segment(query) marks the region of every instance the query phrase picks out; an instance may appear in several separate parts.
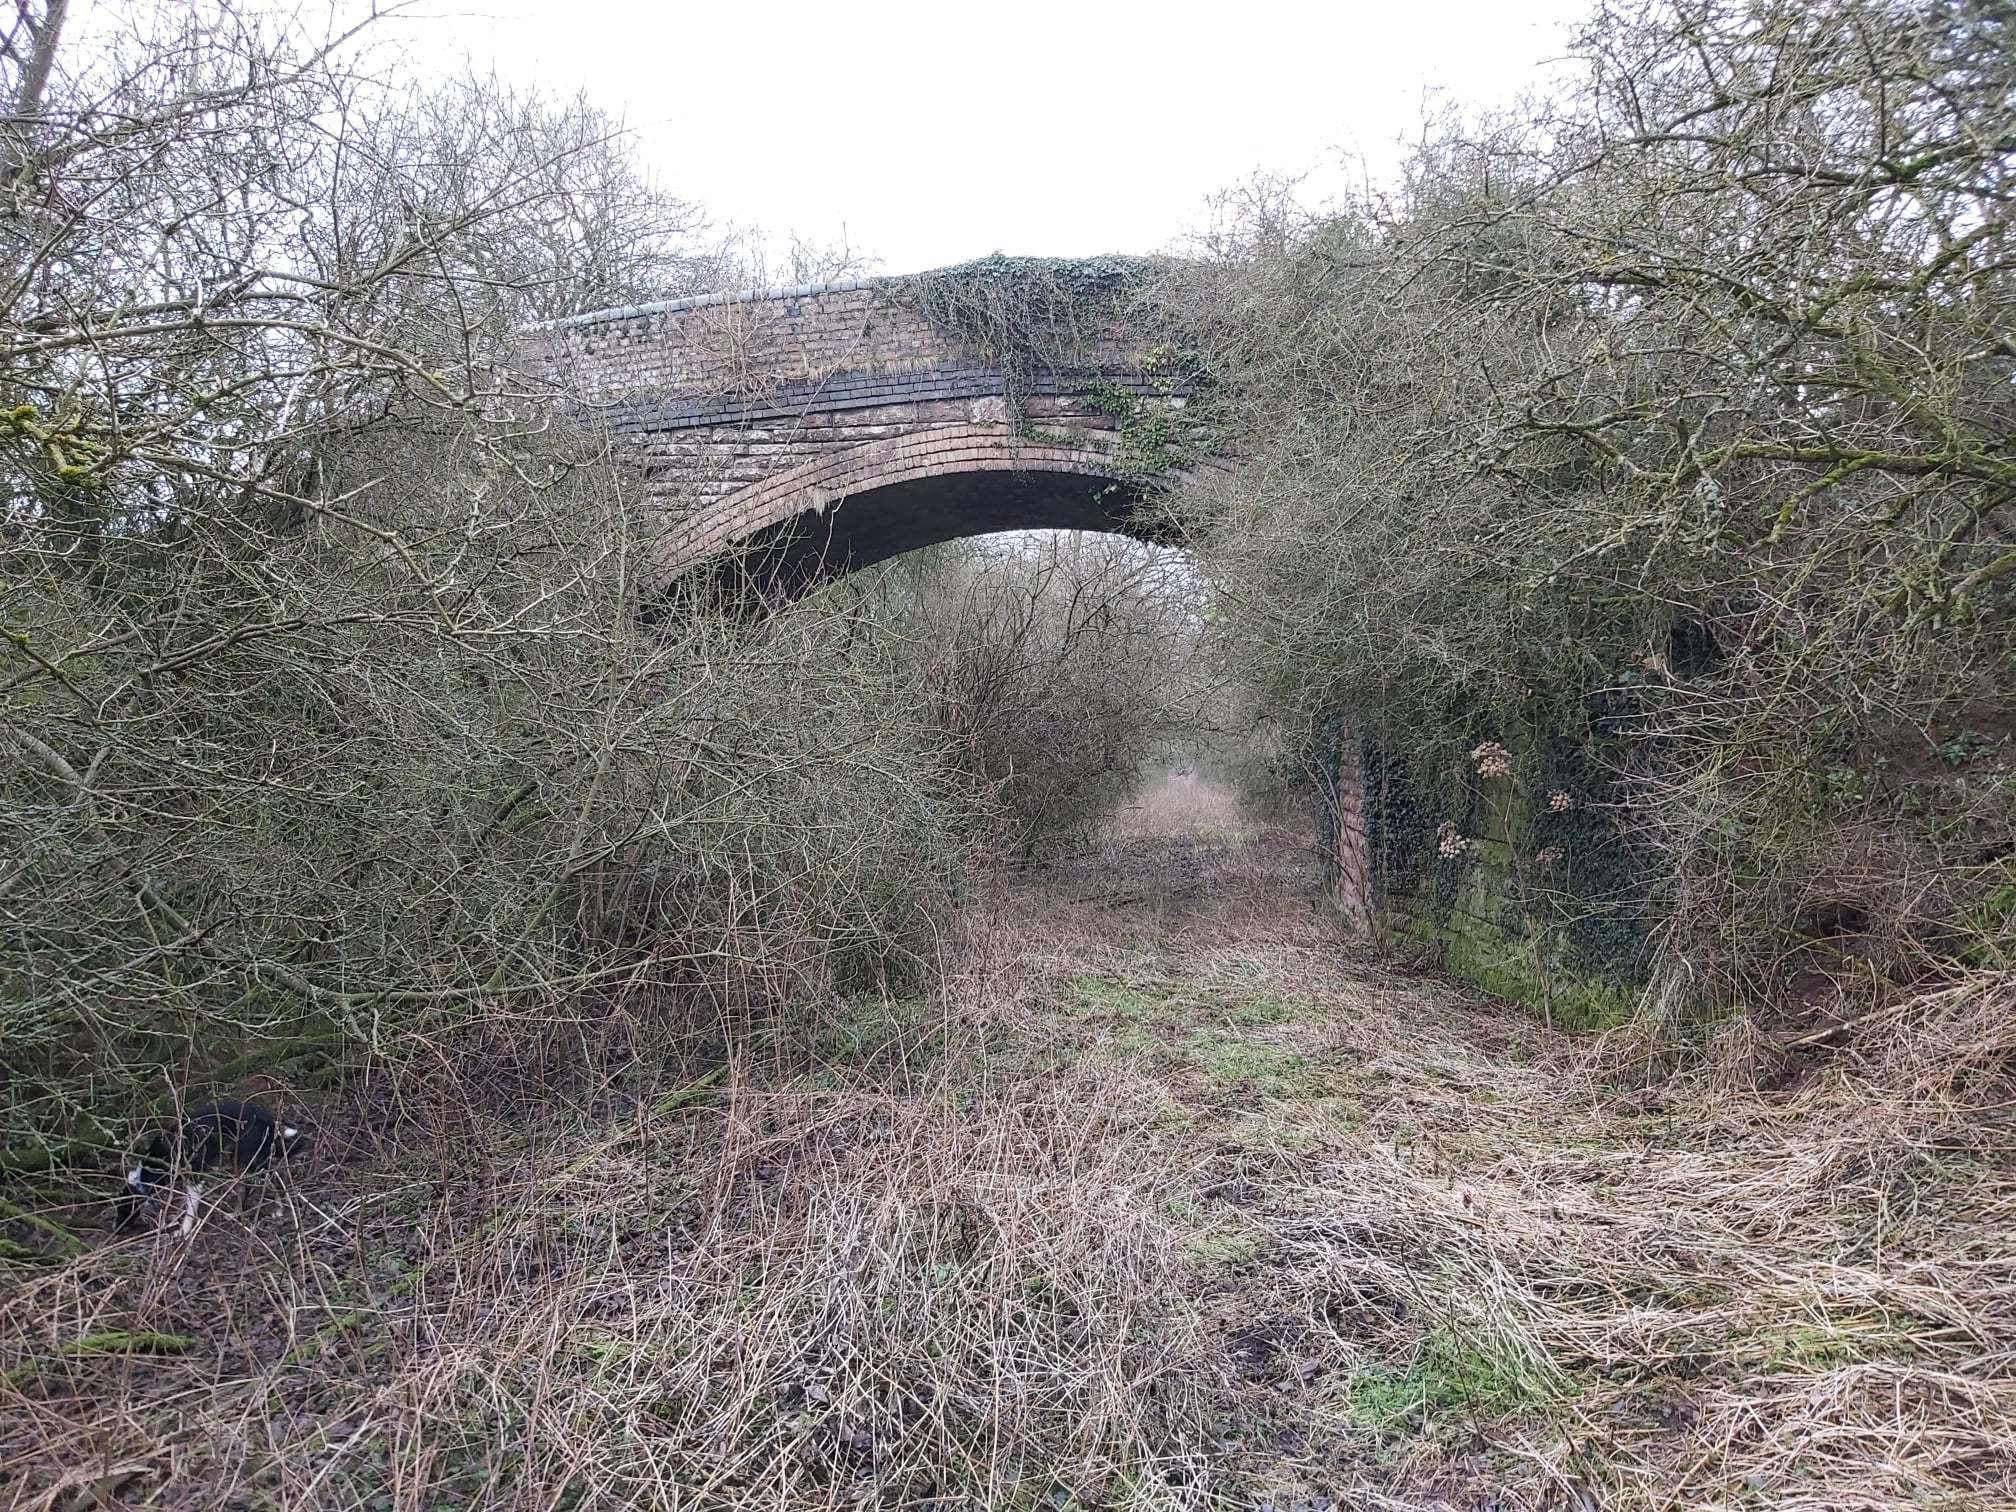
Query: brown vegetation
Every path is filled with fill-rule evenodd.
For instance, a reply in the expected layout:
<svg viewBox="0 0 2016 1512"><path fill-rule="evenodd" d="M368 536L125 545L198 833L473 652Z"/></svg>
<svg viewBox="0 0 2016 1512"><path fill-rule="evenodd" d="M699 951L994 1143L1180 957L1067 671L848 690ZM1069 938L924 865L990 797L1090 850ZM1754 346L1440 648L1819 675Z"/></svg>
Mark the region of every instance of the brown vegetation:
<svg viewBox="0 0 2016 1512"><path fill-rule="evenodd" d="M1202 262L1173 270L1169 298L1201 337L1250 452L1245 467L1204 477L1188 496L1244 662L1294 746L1343 713L1372 738L1426 820L1387 861L1432 872L1435 824L1462 821L1477 792L1464 756L1482 742L1517 739L1530 764L1608 774L1603 802L1623 843L1593 874L1525 901L1620 968L1650 935L1660 1001L1711 1014L1775 1002L1816 969L1864 1003L1960 968L2008 973L2016 920L2016 763L2006 711L2016 674L2016 478L2010 456L2016 310L2011 17L2006 5L1876 0L1634 0L1596 10L1558 96L1486 119L1431 122L1402 181L1349 205L1308 212L1280 193L1247 198Z"/></svg>
<svg viewBox="0 0 2016 1512"><path fill-rule="evenodd" d="M1204 586L1182 554L1118 537L1051 532L964 542L918 554L880 572L866 590L879 618L900 641L908 684L918 690L926 716L947 738L947 758L986 818L991 844L1024 863L1081 844L1135 787L1147 762L1196 732L1208 699L1197 613Z"/></svg>
<svg viewBox="0 0 2016 1512"><path fill-rule="evenodd" d="M1649 1L1591 22L1583 83L1534 118L1434 133L1395 196L1304 219L1275 204L1152 291L1197 344L1196 404L1154 446L1239 427L1243 466L1199 476L1175 508L1207 533L1200 559L1073 537L946 548L866 574L758 624L641 594L649 521L606 437L565 427L511 359L524 320L686 289L720 265L685 207L638 177L601 117L474 83L435 97L387 87L348 48L233 11L159 12L73 60L54 4L0 23L0 616L0 1503L27 1508L835 1507L1172 1508L1992 1507L2016 1502L2011 787L2009 21L1994 5ZM1322 906L1290 776L1344 771L1343 715L1364 720L1380 770L1438 803L1478 780L1652 856L1603 901L1655 933L1661 967L1609 1034L1577 1036L1352 940ZM307 1168L216 1190L194 1237L99 1228L136 1135L210 1089L267 1096L315 1135ZM994 346L1011 390L1052 354L1006 297L946 310ZM1425 805L1406 834L1429 868L1486 847ZM1520 901L1533 925L1563 850L1534 849Z"/></svg>
<svg viewBox="0 0 2016 1512"><path fill-rule="evenodd" d="M709 1002L912 969L959 862L949 784L934 779L936 734L894 697L888 658L834 656L828 612L812 606L755 634L696 612L649 628L640 574L652 525L601 435L569 428L511 361L523 322L574 306L680 290L703 263L690 209L641 179L605 118L473 81L428 94L369 73L348 40L271 27L228 6L198 15L149 12L65 52L61 6L17 17L6 58L57 57L37 110L6 126L18 160L0 222L0 379L6 419L0 446L0 1018L9 1060L0 1090L0 1169L19 1181L9 1200L41 1212L90 1186L154 1116L256 1076L307 1086L440 1047L463 1024L569 1014L575 999L645 982Z"/></svg>
<svg viewBox="0 0 2016 1512"><path fill-rule="evenodd" d="M2007 1083L2008 1021L1956 1000L1939 1045L1908 1052L1875 1039L1818 1063L1797 1090L1761 1093L1706 1070L1650 1084L1622 1073L1627 1047L1548 1034L1528 1015L1340 954L1281 835L1253 847L1192 822L1035 881L986 889L925 996L856 995L823 1019L744 1019L674 1055L586 1025L591 1062L574 1054L467 1111L443 1072L415 1075L325 1110L329 1162L251 1223L220 1209L189 1244L168 1233L35 1272L5 1294L4 1474L25 1504L65 1507L91 1486L154 1506L1258 1506L1991 1506L2016 1495L2016 1393L2005 1370L2016 1318L1997 1272L2016 1190L1969 1104Z"/></svg>

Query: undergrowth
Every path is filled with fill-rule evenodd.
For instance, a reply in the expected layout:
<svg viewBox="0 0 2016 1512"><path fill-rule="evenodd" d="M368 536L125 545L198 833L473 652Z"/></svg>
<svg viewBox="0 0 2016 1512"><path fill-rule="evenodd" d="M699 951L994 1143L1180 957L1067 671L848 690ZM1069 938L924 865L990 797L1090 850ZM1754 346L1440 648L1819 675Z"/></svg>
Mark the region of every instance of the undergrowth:
<svg viewBox="0 0 2016 1512"><path fill-rule="evenodd" d="M1998 1274L2016 1208L2007 1160L2008 1003L1921 1004L1884 1033L1837 1045L1792 1092L1734 1084L1716 1062L1659 1075L1627 1032L1585 1040L1342 953L1291 850L1128 837L1103 856L983 888L924 995L855 994L818 1013L746 1007L684 1046L606 1024L545 1080L465 1061L462 1081L408 1078L327 1110L325 1165L244 1221L223 1203L188 1243L165 1231L51 1264L0 1260L0 1471L18 1502L64 1506L94 1488L159 1505L326 1507L542 1506L1421 1507L1492 1497L1500 1507L1998 1506L2016 1494L2016 1308ZM1189 1052L1197 1042L1296 1056L1305 1069L1276 1087Z"/></svg>

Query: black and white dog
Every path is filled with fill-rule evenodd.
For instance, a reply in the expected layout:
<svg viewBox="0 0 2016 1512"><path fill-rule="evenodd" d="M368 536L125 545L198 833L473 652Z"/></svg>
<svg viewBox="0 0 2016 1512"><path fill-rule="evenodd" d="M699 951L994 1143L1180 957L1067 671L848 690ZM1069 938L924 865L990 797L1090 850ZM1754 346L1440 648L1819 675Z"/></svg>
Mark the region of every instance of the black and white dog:
<svg viewBox="0 0 2016 1512"><path fill-rule="evenodd" d="M269 1110L257 1102L228 1098L191 1108L177 1131L154 1133L126 1177L126 1191L119 1201L113 1230L122 1232L137 1221L150 1194L178 1165L185 1179L221 1169L243 1174L260 1170L300 1152L307 1138L297 1127L279 1125ZM180 1232L186 1236L192 1232L204 1186L199 1180L189 1179L184 1190L184 1209Z"/></svg>

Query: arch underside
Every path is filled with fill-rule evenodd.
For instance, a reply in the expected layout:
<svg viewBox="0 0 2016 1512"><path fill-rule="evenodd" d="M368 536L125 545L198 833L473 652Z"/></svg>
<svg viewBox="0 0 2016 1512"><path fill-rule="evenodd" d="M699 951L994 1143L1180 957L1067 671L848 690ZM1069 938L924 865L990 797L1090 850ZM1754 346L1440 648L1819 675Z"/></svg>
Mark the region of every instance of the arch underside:
<svg viewBox="0 0 2016 1512"><path fill-rule="evenodd" d="M1154 501L1159 480L1114 477L1084 470L992 469L951 471L863 488L809 507L732 542L702 569L718 593L740 601L789 602L847 573L923 547L958 538L1024 529L1074 529L1116 533L1154 542L1173 542L1174 532Z"/></svg>

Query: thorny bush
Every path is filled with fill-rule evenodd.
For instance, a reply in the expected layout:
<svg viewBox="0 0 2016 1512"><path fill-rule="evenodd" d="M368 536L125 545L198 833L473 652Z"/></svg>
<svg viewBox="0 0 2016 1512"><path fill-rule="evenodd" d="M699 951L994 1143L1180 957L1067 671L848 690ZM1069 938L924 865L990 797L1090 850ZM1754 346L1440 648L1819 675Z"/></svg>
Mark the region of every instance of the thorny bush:
<svg viewBox="0 0 2016 1512"><path fill-rule="evenodd" d="M597 438L552 425L554 394L512 362L526 320L588 303L682 291L693 212L640 179L595 111L518 99L475 81L416 96L365 70L351 38L311 40L226 6L148 16L64 51L61 7L21 14L3 52L11 115L0 169L0 911L0 1169L17 1176L103 1160L144 1117L205 1087L295 1081L437 1044L472 1020L575 1013L595 983L746 999L898 967L927 942L946 880L948 802L932 780L928 729L891 709L889 662L826 658L816 609L756 630L688 614L645 630L639 612L648 523ZM21 1192L43 1206L65 1190L55 1175Z"/></svg>
<svg viewBox="0 0 2016 1512"><path fill-rule="evenodd" d="M986 839L1026 863L1082 843L1140 784L1150 762L1194 729L1204 709L1208 677L1199 653L1201 582L1181 552L1115 537L1074 533L983 539L923 552L880 571L867 589L868 602L907 667L906 683L921 694L922 715L938 731L971 813L983 820Z"/></svg>
<svg viewBox="0 0 2016 1512"><path fill-rule="evenodd" d="M1427 790L1420 853L1466 803L1463 752L1516 731L1584 747L1617 781L1588 794L1652 863L1599 902L1640 912L1658 933L1663 1004L1760 1003L1827 977L1879 991L1960 965L2007 972L2016 928L2010 690L2016 605L2015 217L2016 61L2007 8L1961 0L1906 6L1867 0L1650 0L1602 9L1586 26L1559 98L1477 125L1437 124L1394 193L1315 215L1266 190L1244 201L1202 265L1171 277L1171 297L1203 333L1250 437L1245 469L1201 479L1189 498L1250 674L1288 725L1314 732L1338 709L1352 712ZM1562 921L1592 900L1562 894Z"/></svg>

